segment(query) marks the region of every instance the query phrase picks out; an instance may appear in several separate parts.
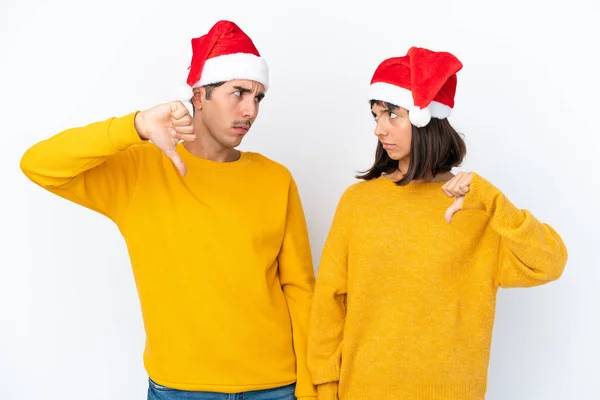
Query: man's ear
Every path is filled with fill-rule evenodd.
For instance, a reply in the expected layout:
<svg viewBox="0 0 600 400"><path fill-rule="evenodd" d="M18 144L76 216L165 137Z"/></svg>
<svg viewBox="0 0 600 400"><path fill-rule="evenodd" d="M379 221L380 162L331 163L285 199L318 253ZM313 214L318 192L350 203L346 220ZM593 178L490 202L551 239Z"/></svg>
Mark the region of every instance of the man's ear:
<svg viewBox="0 0 600 400"><path fill-rule="evenodd" d="M203 106L203 105L206 101L206 89L203 87L201 87L193 90L192 102L195 109L196 110L201 110Z"/></svg>

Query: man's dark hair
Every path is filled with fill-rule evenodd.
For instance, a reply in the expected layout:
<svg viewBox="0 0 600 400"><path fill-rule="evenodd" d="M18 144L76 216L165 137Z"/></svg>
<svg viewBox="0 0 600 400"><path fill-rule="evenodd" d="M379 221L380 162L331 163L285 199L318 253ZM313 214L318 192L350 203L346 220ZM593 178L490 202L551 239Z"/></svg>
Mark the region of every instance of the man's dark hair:
<svg viewBox="0 0 600 400"><path fill-rule="evenodd" d="M202 86L205 90L206 95L205 96L206 100L210 100L212 96L212 92L218 87L222 86L225 82L223 81L224 82L220 82L206 85ZM195 115L195 108L193 102L193 95L190 99L190 101L192 105L193 115Z"/></svg>
<svg viewBox="0 0 600 400"><path fill-rule="evenodd" d="M418 128L413 125L409 167L403 178L396 182L397 185L405 185L412 181L432 177L438 174L451 171L453 167L460 166L466 154L466 145L460 134L453 128L447 119L432 118L426 126ZM375 161L371 168L355 178L369 180L377 178L383 174L391 173L398 169L398 160L391 159L388 155L382 144L378 141L376 150ZM392 112L400 107L390 103L371 99L371 107L377 104Z"/></svg>

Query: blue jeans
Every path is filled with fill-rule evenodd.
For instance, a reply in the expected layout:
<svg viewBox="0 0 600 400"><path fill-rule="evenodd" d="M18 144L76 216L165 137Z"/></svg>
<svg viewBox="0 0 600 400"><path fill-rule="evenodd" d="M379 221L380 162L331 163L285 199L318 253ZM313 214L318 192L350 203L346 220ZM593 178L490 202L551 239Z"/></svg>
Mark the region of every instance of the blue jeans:
<svg viewBox="0 0 600 400"><path fill-rule="evenodd" d="M191 391L179 390L168 388L157 384L153 381L149 379L148 400L296 400L295 394L295 384L285 386L271 389L244 392L240 393L234 393L230 394L226 393Z"/></svg>

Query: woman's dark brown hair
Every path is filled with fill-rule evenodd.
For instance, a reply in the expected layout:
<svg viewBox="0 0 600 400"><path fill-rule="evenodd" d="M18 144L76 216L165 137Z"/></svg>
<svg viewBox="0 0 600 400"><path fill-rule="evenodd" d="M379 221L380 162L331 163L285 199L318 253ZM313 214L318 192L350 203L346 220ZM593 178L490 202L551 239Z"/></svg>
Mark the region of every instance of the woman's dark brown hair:
<svg viewBox="0 0 600 400"><path fill-rule="evenodd" d="M403 178L396 182L397 185L405 185L412 181L432 177L438 174L451 171L453 167L460 166L466 154L466 145L460 134L453 128L447 119L432 118L426 126L418 128L413 125L409 167ZM378 141L374 163L372 167L361 175L356 175L357 179L369 180L377 178L383 174L392 173L398 169L398 161L390 158L380 142ZM400 107L391 103L371 100L371 107L377 103L388 110L392 111Z"/></svg>

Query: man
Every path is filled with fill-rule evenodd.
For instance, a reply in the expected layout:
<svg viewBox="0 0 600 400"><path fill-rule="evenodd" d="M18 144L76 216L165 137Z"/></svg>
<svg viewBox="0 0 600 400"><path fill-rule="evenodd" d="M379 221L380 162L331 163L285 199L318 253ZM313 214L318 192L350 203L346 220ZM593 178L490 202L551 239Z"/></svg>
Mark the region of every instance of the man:
<svg viewBox="0 0 600 400"><path fill-rule="evenodd" d="M29 148L22 158L21 169L30 180L53 193L104 215L116 223L126 241L140 300L147 339L143 359L149 378L148 399L218 399L222 398L269 399L310 398L316 395L306 367L306 332L314 281L314 274L305 219L296 183L287 168L259 154L236 150L258 115L260 102L268 88L268 67L251 40L235 23L220 20L206 35L192 40L193 55L187 81L193 106L193 117L182 103L178 101L64 131Z"/></svg>

